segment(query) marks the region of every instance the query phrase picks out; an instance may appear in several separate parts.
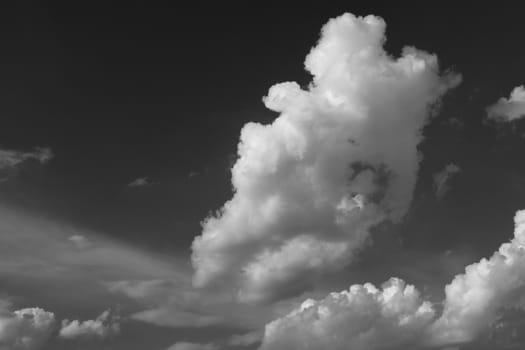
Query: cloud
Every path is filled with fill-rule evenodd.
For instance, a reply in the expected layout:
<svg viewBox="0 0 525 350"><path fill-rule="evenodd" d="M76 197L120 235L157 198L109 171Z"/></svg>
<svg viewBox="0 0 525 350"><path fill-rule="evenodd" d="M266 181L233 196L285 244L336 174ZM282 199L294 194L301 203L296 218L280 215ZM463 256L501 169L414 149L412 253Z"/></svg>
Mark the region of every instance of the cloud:
<svg viewBox="0 0 525 350"><path fill-rule="evenodd" d="M46 163L53 158L53 154L50 148L42 148L38 147L32 152L26 152L11 150L0 150L0 169L10 168L15 167L21 163L28 160L32 159L42 164Z"/></svg>
<svg viewBox="0 0 525 350"><path fill-rule="evenodd" d="M40 308L26 308L11 312L4 307L8 304L3 303L0 312L0 350L27 350L36 349L43 345L50 337L55 328L55 317L53 313L44 310Z"/></svg>
<svg viewBox="0 0 525 350"><path fill-rule="evenodd" d="M248 329L260 327L277 316L271 307L241 304L232 299L231 295L218 291L198 290L192 289L191 280L183 277L175 280L126 280L106 282L106 285L111 292L124 295L142 305L142 310L131 315L132 319L160 326L176 328L201 328L220 325L244 329Z"/></svg>
<svg viewBox="0 0 525 350"><path fill-rule="evenodd" d="M460 167L453 163L451 163L447 165L446 164L445 168L438 172L433 175L433 183L435 191L435 194L438 199L442 199L446 194L449 191L450 187L449 183L453 176L461 171Z"/></svg>
<svg viewBox="0 0 525 350"><path fill-rule="evenodd" d="M464 273L458 275L446 286L442 313L438 316L432 304L423 300L415 288L396 278L390 279L380 290L370 284L351 286L349 290L338 293L330 293L325 299L318 301L310 299L284 317L279 318L266 325L261 350L286 349L374 349L430 349L459 346L476 341L490 345L513 342L522 342L521 338L513 335L521 321L509 317L505 310L519 309L525 311L525 210L516 212L514 237L510 242L502 244L492 257L467 266ZM513 338L502 339L509 331Z"/></svg>
<svg viewBox="0 0 525 350"><path fill-rule="evenodd" d="M0 183L7 181L9 179L22 163L32 160L42 164L46 163L53 158L53 154L50 148L45 148L37 147L31 152L27 152L12 150L4 150L0 149Z"/></svg>
<svg viewBox="0 0 525 350"><path fill-rule="evenodd" d="M498 251L494 253L490 259L483 259L477 263L467 266L464 274L458 275L445 289L446 296L443 314L432 327L432 332L435 343L441 343L445 341L467 342L474 339L493 321L497 318L502 308L525 308L525 211L517 211L514 219L515 223L514 237L510 242L502 244Z"/></svg>
<svg viewBox="0 0 525 350"><path fill-rule="evenodd" d="M179 342L169 347L167 350L215 350L219 348L216 345L212 344L188 343L190 342L188 342Z"/></svg>
<svg viewBox="0 0 525 350"><path fill-rule="evenodd" d="M295 81L273 85L264 99L266 107L281 114L270 124L248 123L242 128L238 150L238 158L232 169L233 198L226 202L220 211L204 220L202 234L193 241L194 286L201 287L219 285L236 289L241 300L249 302L269 301L296 294L305 289L320 272L341 268L350 262L367 240L371 228L386 220L397 222L406 214L411 202L419 164L417 146L422 139L422 129L429 120L431 107L436 105L441 95L461 80L455 75L440 76L436 56L410 47L405 48L399 58L394 58L383 50L386 22L375 16L359 17L345 14L328 22L323 28L321 38L305 59L305 67L313 76L312 82L305 91Z"/></svg>
<svg viewBox="0 0 525 350"><path fill-rule="evenodd" d="M492 105L487 108L487 117L492 120L499 122L510 122L515 121L525 116L525 90L524 86L515 87L511 93L509 98L500 98L496 103Z"/></svg>
<svg viewBox="0 0 525 350"><path fill-rule="evenodd" d="M418 291L412 285L407 285L400 279L392 278L379 289L369 283L362 285L353 285L348 290L337 293L332 293L321 301L307 300L297 309L286 316L270 323L266 326L264 338L260 350L295 349L327 349L336 350L357 349L361 350L410 348L419 338L424 336L424 331L434 318L435 312L431 304L422 300Z"/></svg>
<svg viewBox="0 0 525 350"><path fill-rule="evenodd" d="M66 319L62 321L61 328L59 332L59 337L66 339L83 338L96 338L103 339L120 334L120 317L116 315L110 310L106 310L94 320L79 321L77 320L70 321Z"/></svg>
<svg viewBox="0 0 525 350"><path fill-rule="evenodd" d="M68 240L78 249L86 249L92 246L92 244L88 238L82 235L80 235L76 234L69 237Z"/></svg>
<svg viewBox="0 0 525 350"><path fill-rule="evenodd" d="M127 184L129 185L126 186L134 188L144 187L148 187L154 185L154 182L148 177L139 177Z"/></svg>
<svg viewBox="0 0 525 350"><path fill-rule="evenodd" d="M263 332L259 331L254 331L243 334L231 336L228 341L228 344L234 346L248 346L256 344L261 342L263 336Z"/></svg>

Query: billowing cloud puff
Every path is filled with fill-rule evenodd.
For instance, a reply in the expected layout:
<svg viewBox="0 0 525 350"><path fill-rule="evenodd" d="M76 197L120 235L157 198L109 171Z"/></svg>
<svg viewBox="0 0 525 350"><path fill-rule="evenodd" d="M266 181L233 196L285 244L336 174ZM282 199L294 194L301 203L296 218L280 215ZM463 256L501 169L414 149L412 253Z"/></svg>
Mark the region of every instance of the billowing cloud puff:
<svg viewBox="0 0 525 350"><path fill-rule="evenodd" d="M0 350L26 350L37 349L49 339L55 327L55 318L54 314L39 308L27 308L11 312L4 308L0 312ZM5 307L4 303L2 306Z"/></svg>
<svg viewBox="0 0 525 350"><path fill-rule="evenodd" d="M203 344L195 343L183 342L179 342L169 347L167 350L215 350L219 348L216 345L212 344Z"/></svg>
<svg viewBox="0 0 525 350"><path fill-rule="evenodd" d="M417 341L424 335L424 331L434 318L434 310L431 304L422 300L417 290L413 287L396 278L392 278L379 289L372 284L356 285L351 286L349 290L338 293L332 293L321 301L307 300L296 310L284 317L271 322L266 326L264 338L260 350L303 349L361 350L406 348Z"/></svg>
<svg viewBox="0 0 525 350"><path fill-rule="evenodd" d="M222 284L236 289L241 300L252 302L268 301L299 292L320 272L341 267L348 263L366 240L372 227L385 220L398 221L406 213L411 201L419 164L417 146L422 139L421 130L429 119L429 109L448 88L459 83L460 77L451 75L440 76L436 56L411 48L405 48L399 58L393 58L383 50L386 22L375 16L360 17L345 14L328 22L323 28L321 38L305 59L305 67L314 77L306 91L293 81L272 86L264 100L265 106L281 114L270 124L248 123L243 127L238 148L238 158L232 169L233 196L220 211L203 222L203 233L193 241L194 286L201 287Z"/></svg>
<svg viewBox="0 0 525 350"><path fill-rule="evenodd" d="M114 314L111 310L106 310L94 320L79 321L77 320L70 321L66 319L62 321L62 326L59 332L59 336L64 339L85 338L98 338L103 339L118 334L120 331L120 318Z"/></svg>
<svg viewBox="0 0 525 350"><path fill-rule="evenodd" d="M512 338L502 340L506 342L515 341L519 337L512 335L516 328L508 327L501 322L502 312L506 309L525 309L525 209L515 215L515 236L510 242L502 244L492 257L467 266L464 274L457 275L450 284L446 286L442 313L437 317L431 304L421 300L419 293L411 286L406 286L401 280L392 279L379 290L370 284L352 286L349 291L331 294L321 301L306 300L299 308L285 316L267 324L260 350L287 349L344 349L348 350L387 349L434 349L448 346L454 348L459 345L474 341L487 332L491 335L483 338L485 343L494 345L502 342L501 336L511 332Z"/></svg>
<svg viewBox="0 0 525 350"><path fill-rule="evenodd" d="M515 87L511 93L509 98L500 98L496 103L492 105L487 108L487 114L488 118L496 121L503 122L509 122L517 120L525 116L525 90L524 86Z"/></svg>
<svg viewBox="0 0 525 350"><path fill-rule="evenodd" d="M483 259L477 263L467 266L464 274L459 275L445 288L446 296L443 314L431 328L435 343L472 341L484 328L499 316L498 312L503 308L513 307L518 308L525 308L525 211L517 211L515 218L515 228L514 237L510 242L502 244L497 252L489 259Z"/></svg>
<svg viewBox="0 0 525 350"><path fill-rule="evenodd" d="M435 191L435 194L438 199L442 199L446 194L449 191L450 187L449 183L453 176L461 171L460 167L455 164L451 163L447 165L446 164L445 168L438 172L433 175L433 183Z"/></svg>

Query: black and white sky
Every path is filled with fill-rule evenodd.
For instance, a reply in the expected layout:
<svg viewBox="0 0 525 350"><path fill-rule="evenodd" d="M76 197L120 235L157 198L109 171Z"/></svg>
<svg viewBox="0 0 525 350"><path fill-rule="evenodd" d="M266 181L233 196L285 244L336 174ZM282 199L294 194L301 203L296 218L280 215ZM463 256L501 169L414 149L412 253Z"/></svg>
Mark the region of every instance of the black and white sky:
<svg viewBox="0 0 525 350"><path fill-rule="evenodd" d="M523 11L518 2L466 3L412 3L353 1L319 4L128 2L64 2L20 1L0 11L0 350L426 350L500 350L525 348L525 210L525 56Z"/></svg>

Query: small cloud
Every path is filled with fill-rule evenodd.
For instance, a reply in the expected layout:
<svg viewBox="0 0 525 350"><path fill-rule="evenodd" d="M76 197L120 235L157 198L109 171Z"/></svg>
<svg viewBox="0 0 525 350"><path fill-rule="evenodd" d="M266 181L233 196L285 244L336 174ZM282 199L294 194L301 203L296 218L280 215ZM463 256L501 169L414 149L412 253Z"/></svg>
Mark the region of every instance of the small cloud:
<svg viewBox="0 0 525 350"><path fill-rule="evenodd" d="M92 246L92 244L90 240L86 237L82 235L73 235L68 238L68 241L72 243L76 248L81 250L86 249Z"/></svg>
<svg viewBox="0 0 525 350"><path fill-rule="evenodd" d="M488 119L493 120L497 122L512 122L520 119L525 116L525 89L523 85L521 86L515 87L511 93L509 98L500 98L496 103L492 105L487 108L487 115Z"/></svg>
<svg viewBox="0 0 525 350"><path fill-rule="evenodd" d="M6 150L0 149L0 184L8 181L13 174L16 174L16 171L21 164L30 160L42 164L46 163L53 158L53 154L50 148L45 148L37 147L31 152L27 152L12 150Z"/></svg>
<svg viewBox="0 0 525 350"><path fill-rule="evenodd" d="M433 182L435 191L435 195L438 199L442 199L446 194L450 188L449 182L453 176L461 171L460 167L455 164L450 163L442 170L438 172L433 175Z"/></svg>
<svg viewBox="0 0 525 350"><path fill-rule="evenodd" d="M451 127L458 130L464 128L465 124L465 122L459 118L457 117L453 117L449 119L448 119L443 122L443 124Z"/></svg>
<svg viewBox="0 0 525 350"><path fill-rule="evenodd" d="M218 349L217 345L209 343L207 344L194 343L184 342L179 342L166 349L167 350L216 350Z"/></svg>
<svg viewBox="0 0 525 350"><path fill-rule="evenodd" d="M116 335L120 332L120 317L112 312L111 310L106 310L94 320L79 321L77 320L70 321L66 319L62 321L62 327L59 332L59 337L66 339L85 338L95 338L104 339Z"/></svg>
<svg viewBox="0 0 525 350"><path fill-rule="evenodd" d="M149 177L139 177L127 184L129 185L126 186L134 188L147 187L151 186L155 184Z"/></svg>
<svg viewBox="0 0 525 350"><path fill-rule="evenodd" d="M258 331L254 331L244 334L231 336L228 341L228 344L234 346L248 346L256 344L261 342L263 337L263 331L257 330Z"/></svg>
<svg viewBox="0 0 525 350"><path fill-rule="evenodd" d="M199 172L193 171L191 171L188 175L188 179L190 179L199 175Z"/></svg>

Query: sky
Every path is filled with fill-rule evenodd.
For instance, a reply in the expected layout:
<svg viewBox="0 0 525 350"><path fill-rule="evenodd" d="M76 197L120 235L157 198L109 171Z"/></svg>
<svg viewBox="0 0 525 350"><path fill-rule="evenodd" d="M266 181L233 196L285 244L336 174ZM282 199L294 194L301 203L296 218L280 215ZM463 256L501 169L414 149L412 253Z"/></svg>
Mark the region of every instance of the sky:
<svg viewBox="0 0 525 350"><path fill-rule="evenodd" d="M377 350L504 350L525 348L525 163L525 48L521 43L525 27L518 3L477 5L436 3L390 4L367 1L331 2L327 4L185 4L151 1L85 3L26 1L2 9L0 27L0 350Z"/></svg>

